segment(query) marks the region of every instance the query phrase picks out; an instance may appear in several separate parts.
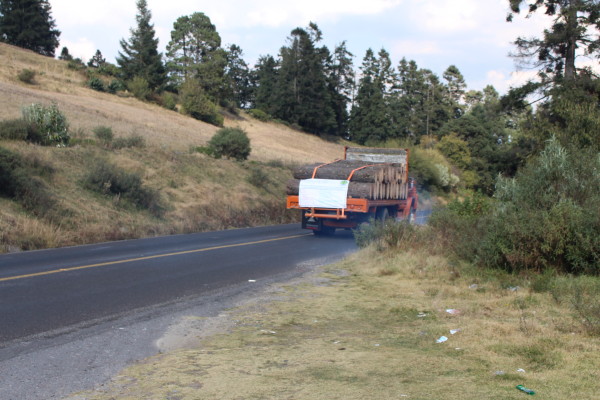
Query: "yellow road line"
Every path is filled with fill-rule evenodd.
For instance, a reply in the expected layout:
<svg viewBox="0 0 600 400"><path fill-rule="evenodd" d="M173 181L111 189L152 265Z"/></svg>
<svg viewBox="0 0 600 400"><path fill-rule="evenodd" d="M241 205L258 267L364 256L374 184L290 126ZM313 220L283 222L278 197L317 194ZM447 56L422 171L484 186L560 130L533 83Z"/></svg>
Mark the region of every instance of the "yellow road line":
<svg viewBox="0 0 600 400"><path fill-rule="evenodd" d="M252 245L291 239L306 236L308 234L300 234L302 235L297 235L271 239L235 244L210 247L206 248L191 250L151 256L141 257L101 263L58 269L35 273L2 278L0 278L0 282L10 281L36 277L74 271L126 263L160 258L180 255L204 252L214 250Z"/></svg>

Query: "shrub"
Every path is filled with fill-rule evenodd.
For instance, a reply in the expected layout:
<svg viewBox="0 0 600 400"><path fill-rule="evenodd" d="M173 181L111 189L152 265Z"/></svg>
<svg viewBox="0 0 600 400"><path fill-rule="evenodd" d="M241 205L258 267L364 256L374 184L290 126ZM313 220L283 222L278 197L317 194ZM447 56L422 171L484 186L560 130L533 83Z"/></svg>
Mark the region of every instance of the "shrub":
<svg viewBox="0 0 600 400"><path fill-rule="evenodd" d="M35 71L28 69L23 69L18 75L18 79L22 82L29 84L35 84L34 79L36 74Z"/></svg>
<svg viewBox="0 0 600 400"><path fill-rule="evenodd" d="M272 117L268 114L262 110L258 109L250 109L249 111L248 109L248 114L252 117L260 121L267 122L272 120Z"/></svg>
<svg viewBox="0 0 600 400"><path fill-rule="evenodd" d="M97 91L102 92L106 91L106 89L104 83L100 78L96 77L93 77L88 80L87 85L90 88Z"/></svg>
<svg viewBox="0 0 600 400"><path fill-rule="evenodd" d="M132 92L135 97L141 100L148 100L152 92L150 88L147 80L139 76L135 76L132 80L128 82L127 87Z"/></svg>
<svg viewBox="0 0 600 400"><path fill-rule="evenodd" d="M354 235L357 245L362 248L366 247L374 243L379 251L390 249L400 249L404 250L412 248L419 242L424 242L419 238L422 234L416 226L411 224L406 221L396 221L392 219L384 221L378 220L373 220L368 223L363 223L354 231Z"/></svg>
<svg viewBox="0 0 600 400"><path fill-rule="evenodd" d="M125 85L121 81L117 79L113 79L107 86L106 89L108 93L114 94L120 91L122 91L126 90L126 89Z"/></svg>
<svg viewBox="0 0 600 400"><path fill-rule="evenodd" d="M114 149L133 148L131 147L143 148L145 145L145 140L142 136L136 135L131 136L122 138L117 138L112 141L111 147Z"/></svg>
<svg viewBox="0 0 600 400"><path fill-rule="evenodd" d="M104 160L97 160L92 166L84 180L84 186L90 190L107 195L113 195L128 200L136 206L149 210L154 216L160 216L164 213L164 208L158 191L145 187L139 174L126 171Z"/></svg>
<svg viewBox="0 0 600 400"><path fill-rule="evenodd" d="M113 133L112 128L104 126L99 126L95 128L94 127L93 131L97 139L107 145L111 143L114 137Z"/></svg>
<svg viewBox="0 0 600 400"><path fill-rule="evenodd" d="M0 195L14 200L18 202L26 209L40 216L50 215L55 211L56 205L56 200L47 187L44 181L35 175L37 167L29 165L17 154L0 147ZM45 173L52 172L51 168L44 170Z"/></svg>
<svg viewBox="0 0 600 400"><path fill-rule="evenodd" d="M241 161L246 160L251 152L250 141L246 133L241 128L222 128L212 137L208 144L209 147L216 158L224 157Z"/></svg>
<svg viewBox="0 0 600 400"><path fill-rule="evenodd" d="M224 118L219 112L218 107L212 102L198 83L190 80L182 86L180 93L181 103L183 109L182 112L196 119L218 126L223 126Z"/></svg>
<svg viewBox="0 0 600 400"><path fill-rule="evenodd" d="M169 92L165 92L162 97L162 101L163 105L165 108L173 111L176 110L177 104L177 102L175 94Z"/></svg>
<svg viewBox="0 0 600 400"><path fill-rule="evenodd" d="M68 131L68 123L65 116L58 108L56 104L46 106L39 104L33 104L22 109L23 119L29 124L35 126L35 130L40 136L40 144L46 145L67 146L70 138Z"/></svg>
<svg viewBox="0 0 600 400"><path fill-rule="evenodd" d="M265 168L260 165L249 165L249 174L246 178L247 182L259 189L264 190L268 192L273 182L271 178L267 172L265 172Z"/></svg>

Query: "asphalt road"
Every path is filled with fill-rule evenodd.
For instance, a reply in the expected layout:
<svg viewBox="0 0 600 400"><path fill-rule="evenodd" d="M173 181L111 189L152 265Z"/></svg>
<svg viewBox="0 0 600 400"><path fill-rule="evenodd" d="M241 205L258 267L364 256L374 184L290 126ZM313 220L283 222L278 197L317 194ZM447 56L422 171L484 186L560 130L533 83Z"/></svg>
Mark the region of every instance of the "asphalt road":
<svg viewBox="0 0 600 400"><path fill-rule="evenodd" d="M12 254L0 255L0 399L58 398L75 390L82 390L110 376L127 363L157 351L153 343L186 307L206 307L201 313L216 314L225 307L233 306L230 300L257 290L266 283L286 280L307 271L306 265L320 265L336 261L356 249L352 235L343 231L332 237L315 237L295 224L173 236ZM102 358L113 367L102 366ZM157 325L148 321L162 321Z"/></svg>

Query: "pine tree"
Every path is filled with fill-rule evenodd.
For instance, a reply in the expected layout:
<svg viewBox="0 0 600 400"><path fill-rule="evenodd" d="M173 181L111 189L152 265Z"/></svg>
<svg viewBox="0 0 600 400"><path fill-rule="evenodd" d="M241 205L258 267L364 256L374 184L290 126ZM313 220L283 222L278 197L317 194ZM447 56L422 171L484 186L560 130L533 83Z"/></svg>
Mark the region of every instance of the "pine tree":
<svg viewBox="0 0 600 400"><path fill-rule="evenodd" d="M150 89L155 90L161 88L166 80L166 74L164 66L162 62L162 56L158 51L158 40L155 36L155 31L151 21L151 13L147 6L146 0L137 0L136 5L139 13L136 15L137 27L130 30L131 34L129 41L121 40L120 43L122 50L116 59L125 80L131 80L135 77L139 77L146 80Z"/></svg>
<svg viewBox="0 0 600 400"><path fill-rule="evenodd" d="M34 51L42 55L54 57L56 48L59 46L59 37L61 32L57 29L55 22L51 15L51 6L47 0L2 0L0 3L0 41L13 45Z"/></svg>
<svg viewBox="0 0 600 400"><path fill-rule="evenodd" d="M66 61L70 61L74 59L73 58L69 51L67 47L63 47L61 51L61 53L58 59Z"/></svg>
<svg viewBox="0 0 600 400"><path fill-rule="evenodd" d="M279 65L273 56L267 55L269 56L261 56L257 62L251 74L252 95L252 107L263 111L272 115L275 111L275 99L274 94L278 79Z"/></svg>
<svg viewBox="0 0 600 400"><path fill-rule="evenodd" d="M227 52L227 67L225 73L230 87L231 99L239 108L244 108L248 106L250 102L250 96L249 69L247 64L243 59L243 50L238 46L232 43Z"/></svg>
<svg viewBox="0 0 600 400"><path fill-rule="evenodd" d="M315 44L321 40L321 33L315 23L310 23L308 30L297 28L290 33L289 46L281 48L281 64L274 96L275 116L290 123L298 125L308 132L320 134L335 134L336 128L335 115L327 85L327 77L325 73L325 64L330 52L324 47L315 49Z"/></svg>
<svg viewBox="0 0 600 400"><path fill-rule="evenodd" d="M90 67L94 68L98 68L105 64L106 64L106 60L103 56L99 49L97 50L94 56L89 60L88 65Z"/></svg>
<svg viewBox="0 0 600 400"><path fill-rule="evenodd" d="M382 142L388 139L392 134L392 120L389 105L386 101L386 85L385 78L389 75L389 71L383 72L387 69L389 59L385 59L386 52L380 52L380 59L376 58L371 48L366 53L361 67L362 77L359 83L358 90L354 105L351 112L350 127L350 135L352 140L362 144L370 142L375 143Z"/></svg>
<svg viewBox="0 0 600 400"><path fill-rule="evenodd" d="M515 41L517 52L514 56L524 64L530 64L539 69L539 73L544 82L555 81L564 78L568 80L573 79L577 73L577 68L575 63L578 49L583 49L586 55L597 55L600 51L600 39L598 35L598 28L600 28L600 2L596 0L536 0L530 3L523 0L509 0L511 11L507 17L507 21L512 21L514 14L518 14L523 3L528 4L528 16L540 9L544 9L545 14L554 17L554 21L550 29L545 30L542 38L536 38L528 39L520 37Z"/></svg>
<svg viewBox="0 0 600 400"><path fill-rule="evenodd" d="M327 64L328 85L332 102L332 108L335 113L336 123L336 135L345 137L348 133L348 126L349 116L348 107L352 100L355 83L355 73L353 67L352 53L347 50L345 41L335 48L331 59Z"/></svg>

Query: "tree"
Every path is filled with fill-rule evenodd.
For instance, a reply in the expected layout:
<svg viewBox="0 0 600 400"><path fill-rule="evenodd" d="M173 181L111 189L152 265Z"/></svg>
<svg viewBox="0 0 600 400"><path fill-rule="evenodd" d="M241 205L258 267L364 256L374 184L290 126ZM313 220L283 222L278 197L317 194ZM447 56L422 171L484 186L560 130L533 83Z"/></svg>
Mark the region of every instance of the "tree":
<svg viewBox="0 0 600 400"><path fill-rule="evenodd" d="M97 50L94 56L89 60L88 65L90 67L94 68L98 68L106 64L106 60L103 56L99 49Z"/></svg>
<svg viewBox="0 0 600 400"><path fill-rule="evenodd" d="M197 12L189 16L180 17L174 24L174 28L171 34L171 40L167 47L167 65L171 79L177 87L191 79L195 80L212 102L218 104L233 96L225 78L225 72L228 60L226 51L221 48L221 39L215 27L204 13Z"/></svg>
<svg viewBox="0 0 600 400"><path fill-rule="evenodd" d="M386 140L392 136L392 122L389 105L386 101L386 90L385 79L389 71L385 72L380 68L386 69L389 64L389 58L382 60L382 58L389 57L386 52L382 50L379 54L380 58L376 58L371 48L366 53L361 67L362 77L359 82L358 91L351 113L350 126L350 132L352 140L362 144L369 142L381 142Z"/></svg>
<svg viewBox="0 0 600 400"><path fill-rule="evenodd" d="M274 116L293 124L297 124L308 132L322 134L334 134L336 125L335 117L329 92L327 86L327 77L325 73L325 62L329 56L329 52L326 47L316 49L315 44L321 40L322 35L315 23L310 23L308 29L295 28L288 39L289 45L282 47L280 52L281 62L274 97Z"/></svg>
<svg viewBox="0 0 600 400"><path fill-rule="evenodd" d="M121 40L120 42L123 52L119 52L116 60L121 69L124 80L131 80L135 77L140 77L146 80L151 90L160 89L164 84L166 80L166 74L164 66L162 62L162 55L158 51L158 40L155 36L155 31L151 21L151 13L147 6L146 0L137 0L136 5L139 13L136 15L137 27L130 30L131 36L129 41Z"/></svg>
<svg viewBox="0 0 600 400"><path fill-rule="evenodd" d="M238 46L233 44L230 45L226 54L227 58L227 64L225 72L225 75L228 81L226 86L229 86L230 98L238 108L244 108L248 106L250 102L250 75L248 66L243 57L243 50Z"/></svg>
<svg viewBox="0 0 600 400"><path fill-rule="evenodd" d="M66 61L70 61L74 59L73 58L69 51L67 47L63 47L61 51L61 53L58 59Z"/></svg>
<svg viewBox="0 0 600 400"><path fill-rule="evenodd" d="M525 38L519 37L515 42L518 51L514 56L526 65L530 64L539 69L539 74L543 82L556 81L563 78L567 80L573 79L578 71L576 66L577 50L582 49L586 55L592 56L600 52L600 40L597 33L600 26L600 2L596 0L538 0L528 3L524 0L509 0L511 12L507 15L507 21L512 21L514 14L520 14L522 3L528 4L528 17L540 9L545 9L545 14L554 17L553 25L543 33L543 38Z"/></svg>
<svg viewBox="0 0 600 400"><path fill-rule="evenodd" d="M332 58L327 64L328 85L332 102L332 106L335 114L337 129L337 135L342 136L346 136L348 132L348 118L349 120L348 106L352 100L355 83L355 73L353 67L353 54L348 51L346 47L346 43L344 41L335 48Z"/></svg>
<svg viewBox="0 0 600 400"><path fill-rule="evenodd" d="M275 110L274 95L275 87L278 81L279 65L272 55L260 56L251 74L252 96L252 107L263 111L269 114L273 114Z"/></svg>
<svg viewBox="0 0 600 400"><path fill-rule="evenodd" d="M466 84L463 76L460 71L455 65L451 65L443 72L443 78L446 82L449 100L455 118L460 117L464 112L464 105Z"/></svg>
<svg viewBox="0 0 600 400"><path fill-rule="evenodd" d="M0 41L13 45L34 51L42 55L54 57L56 48L59 46L59 37L61 32L56 28L56 24L51 15L51 6L47 0L2 0L0 3Z"/></svg>

